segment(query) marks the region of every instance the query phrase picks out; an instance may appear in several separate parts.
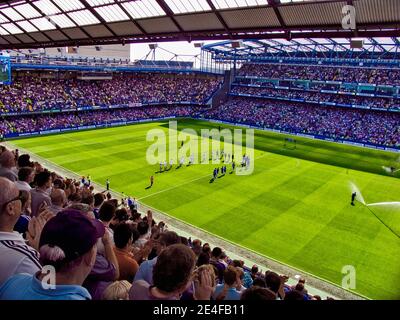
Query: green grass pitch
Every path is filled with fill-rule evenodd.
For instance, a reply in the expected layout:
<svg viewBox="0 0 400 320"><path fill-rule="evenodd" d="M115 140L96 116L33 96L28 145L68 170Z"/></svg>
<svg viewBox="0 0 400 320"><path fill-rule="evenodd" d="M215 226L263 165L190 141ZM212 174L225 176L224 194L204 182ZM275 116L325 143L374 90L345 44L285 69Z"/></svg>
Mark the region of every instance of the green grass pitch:
<svg viewBox="0 0 400 320"><path fill-rule="evenodd" d="M167 131L168 121L159 122L33 138L13 141L19 146L81 175L91 175L93 180L103 185L109 177L112 189L136 197L146 204L245 247L340 285L343 277L342 268L347 265L355 266L356 273L356 292L373 299L400 299L400 239L393 232L400 234L400 210L398 206L381 206L371 207L375 215L358 202L354 208L350 204L350 181L359 187L367 203L391 202L400 201L400 178L388 176L381 166L392 166L400 156L393 153L364 149L332 143L297 138L297 149L284 148L284 135L260 131L255 132L255 170L251 176L238 176L231 173L210 184L213 165L198 165L157 173L159 166L147 164L145 156L150 143L145 140L149 129L158 128ZM181 119L177 130L184 128L200 129L220 126L209 122ZM146 190L151 175L155 176L155 187Z"/></svg>

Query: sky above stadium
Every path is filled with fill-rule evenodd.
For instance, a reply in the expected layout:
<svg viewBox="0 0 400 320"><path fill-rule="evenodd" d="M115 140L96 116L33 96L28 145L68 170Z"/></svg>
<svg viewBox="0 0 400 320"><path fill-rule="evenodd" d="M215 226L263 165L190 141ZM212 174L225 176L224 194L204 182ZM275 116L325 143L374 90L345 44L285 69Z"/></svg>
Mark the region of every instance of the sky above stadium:
<svg viewBox="0 0 400 320"><path fill-rule="evenodd" d="M181 55L180 60L190 60L190 56L195 56L200 54L201 49L194 46L194 42L190 43L186 41L182 41L178 42L167 42L157 43L158 47L156 50L156 60L169 60L173 58L174 54ZM148 43L144 44L131 44L131 61L144 59L150 51L149 44ZM205 41L201 44L207 44L219 42L220 41Z"/></svg>

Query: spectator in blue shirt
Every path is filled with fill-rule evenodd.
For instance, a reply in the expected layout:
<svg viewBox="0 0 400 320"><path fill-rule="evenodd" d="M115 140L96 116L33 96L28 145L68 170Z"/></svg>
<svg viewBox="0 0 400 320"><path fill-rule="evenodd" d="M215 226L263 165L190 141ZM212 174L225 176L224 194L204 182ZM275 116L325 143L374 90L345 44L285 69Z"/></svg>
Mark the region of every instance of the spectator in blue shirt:
<svg viewBox="0 0 400 320"><path fill-rule="evenodd" d="M0 288L0 300L80 300L91 299L89 292L81 286L83 282L93 268L97 249L96 245L97 239L103 237L105 233L105 228L99 221L87 218L84 214L76 210L69 209L61 212L56 216L48 221L43 228L39 244L40 252L40 261L43 266L47 266L47 273L43 270L35 274L37 275L21 274L10 277ZM55 274L51 275L51 269L55 270Z"/></svg>
<svg viewBox="0 0 400 320"><path fill-rule="evenodd" d="M144 280L151 285L153 284L153 269L157 262L157 256L159 256L163 250L172 245L181 243L181 239L175 232L171 231L167 231L160 234L159 238L156 239L156 247L157 255L154 259L144 261L140 266L138 272L136 273L134 281Z"/></svg>
<svg viewBox="0 0 400 320"><path fill-rule="evenodd" d="M228 267L223 273L223 277L224 283L217 285L213 295L213 299L218 301L223 300L240 300L241 292L236 289L239 282L240 284L239 274L236 268L232 266L228 266Z"/></svg>

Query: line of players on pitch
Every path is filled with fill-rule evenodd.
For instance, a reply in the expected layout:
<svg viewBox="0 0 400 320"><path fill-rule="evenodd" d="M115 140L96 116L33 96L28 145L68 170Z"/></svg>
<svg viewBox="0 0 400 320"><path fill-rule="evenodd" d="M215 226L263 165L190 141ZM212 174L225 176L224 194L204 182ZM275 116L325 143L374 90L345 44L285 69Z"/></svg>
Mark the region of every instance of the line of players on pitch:
<svg viewBox="0 0 400 320"><path fill-rule="evenodd" d="M233 153L232 155L228 153L227 154L223 151L219 152L218 150L212 153L210 160L215 161L219 159L222 160L222 163L228 163L231 161L232 172L234 172L236 166ZM167 161L161 162L159 164L159 173L163 172L168 171L173 167L174 163L173 159L171 159L168 167ZM222 175L226 174L227 170L227 166L225 165L220 168L215 168L213 171L213 179L216 179L220 171ZM247 170L250 166L250 157L244 154L241 163L241 167ZM188 159L187 166L190 166L194 164L194 155L192 154ZM179 168L185 165L185 157L181 157L179 161L177 168ZM202 159L201 163L205 163L207 159L207 153L203 153Z"/></svg>

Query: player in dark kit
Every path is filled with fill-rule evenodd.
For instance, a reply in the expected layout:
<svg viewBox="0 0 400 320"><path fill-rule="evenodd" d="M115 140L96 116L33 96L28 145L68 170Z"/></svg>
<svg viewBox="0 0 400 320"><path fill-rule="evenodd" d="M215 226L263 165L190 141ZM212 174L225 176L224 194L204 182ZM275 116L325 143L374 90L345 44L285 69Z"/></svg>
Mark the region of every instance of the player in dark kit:
<svg viewBox="0 0 400 320"><path fill-rule="evenodd" d="M354 202L356 198L357 194L356 192L353 192L351 196L351 205L354 206L355 205Z"/></svg>
<svg viewBox="0 0 400 320"><path fill-rule="evenodd" d="M106 181L106 190L109 191L110 187L110 182L108 178Z"/></svg>
<svg viewBox="0 0 400 320"><path fill-rule="evenodd" d="M154 176L151 176L150 179L150 187L152 187L154 183Z"/></svg>

